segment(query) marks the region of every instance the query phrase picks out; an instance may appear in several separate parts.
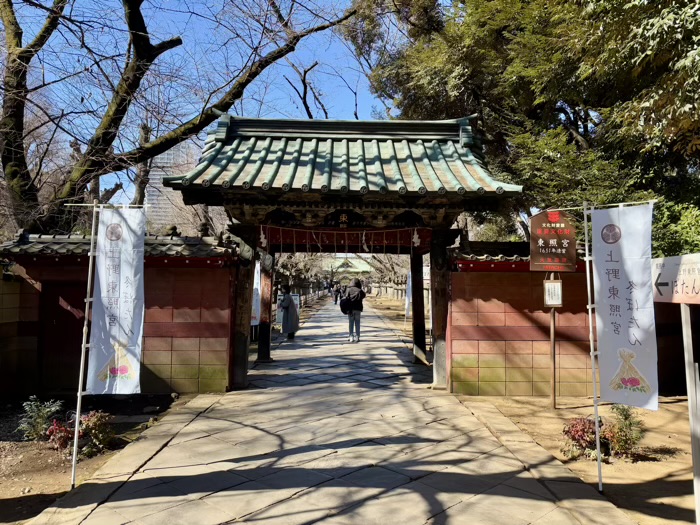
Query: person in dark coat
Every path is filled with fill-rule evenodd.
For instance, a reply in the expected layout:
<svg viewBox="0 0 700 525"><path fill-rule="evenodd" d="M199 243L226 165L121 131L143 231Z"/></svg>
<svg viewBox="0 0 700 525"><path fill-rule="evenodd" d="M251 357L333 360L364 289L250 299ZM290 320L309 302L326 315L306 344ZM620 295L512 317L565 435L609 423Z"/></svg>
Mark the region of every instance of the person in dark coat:
<svg viewBox="0 0 700 525"><path fill-rule="evenodd" d="M353 342L360 342L360 323L361 313L363 310L363 300L366 295L361 286L360 280L356 278L352 280L350 287L347 288L345 295L350 301L348 313L349 325L349 332L348 341Z"/></svg>
<svg viewBox="0 0 700 525"><path fill-rule="evenodd" d="M341 294L341 288L339 283L337 283L334 288L333 290L334 298L334 304L337 304L339 297Z"/></svg>
<svg viewBox="0 0 700 525"><path fill-rule="evenodd" d="M279 305L283 312L282 323L282 333L286 333L288 339L293 339L297 330L299 329L299 318L297 309L291 294L291 287L287 284L283 284L282 287L283 297Z"/></svg>

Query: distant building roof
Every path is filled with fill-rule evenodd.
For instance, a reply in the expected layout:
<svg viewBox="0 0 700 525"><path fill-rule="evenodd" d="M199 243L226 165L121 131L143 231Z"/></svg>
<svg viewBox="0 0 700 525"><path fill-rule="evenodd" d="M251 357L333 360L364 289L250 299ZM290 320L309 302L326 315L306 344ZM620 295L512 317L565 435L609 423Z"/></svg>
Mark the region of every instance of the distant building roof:
<svg viewBox="0 0 700 525"><path fill-rule="evenodd" d="M325 264L326 270L331 270L333 267L337 272L344 273L369 273L373 271L373 269L363 258L353 255L346 258L329 258Z"/></svg>

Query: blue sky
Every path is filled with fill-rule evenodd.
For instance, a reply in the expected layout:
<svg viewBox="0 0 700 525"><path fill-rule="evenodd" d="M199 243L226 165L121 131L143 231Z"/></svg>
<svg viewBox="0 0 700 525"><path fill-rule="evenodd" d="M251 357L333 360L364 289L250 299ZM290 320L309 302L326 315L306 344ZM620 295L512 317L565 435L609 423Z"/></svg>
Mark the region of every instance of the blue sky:
<svg viewBox="0 0 700 525"><path fill-rule="evenodd" d="M129 151L137 144L141 122L160 123L161 129L154 130L155 137L198 114L204 104L212 104L249 63L250 43L265 42L267 38L251 12L271 16L265 1L243 0L222 3L218 0L146 0L142 7L152 44L180 36L183 44L159 56L142 83L138 99L131 107L114 145L115 152ZM70 6L71 17L86 22L83 43L70 24L62 25L41 52L30 73L30 87L59 81L37 92L37 100L51 114L69 115L62 122L63 129L69 130L60 139L62 149L66 152L72 135L85 145L98 125L123 67L128 41L122 3L118 0L78 0ZM371 119L373 114L382 114L381 105L370 93L367 83L347 46L335 32L328 30L302 39L294 52L270 67L246 89L243 103L233 107L230 113L250 117L307 119L299 99L284 77L300 86L300 80L288 61L303 69L318 61L310 77L312 84L319 90L330 119L354 119L354 96L348 85L358 92L358 117L364 120ZM295 4L295 27L300 30L336 17L350 4L350 0L307 0L293 3L289 0L277 0L284 11ZM46 15L43 9L21 2L14 2L18 17L25 31L25 41L32 39L43 23ZM110 187L119 179L127 188L116 198L121 202L129 201L133 192L128 177L123 173L102 177L102 188ZM94 63L94 56L111 56L97 67ZM268 42L259 51L264 55L275 46ZM306 8L326 14L319 19L309 14ZM323 113L316 109L315 118L323 118Z"/></svg>
<svg viewBox="0 0 700 525"><path fill-rule="evenodd" d="M284 77L289 78L297 87L301 88L301 81L289 62L290 61L301 70L318 61L319 65L314 68L309 78L315 87L320 91L321 97L331 119L346 120L354 120L355 98L348 86L357 91L357 107L358 115L361 120L371 120L373 112L383 113L382 105L370 92L367 80L359 68L347 45L341 41L340 37L331 31L325 31L302 40L297 47L296 51L269 68L246 91L243 104L236 105L229 113L249 117L307 119L299 98ZM115 199L122 203L130 200L133 194L133 189L124 175L112 175L103 178L103 187L111 186L118 178L126 187ZM315 118L324 118L323 113L312 104L315 111ZM189 34L185 33L183 36L186 42ZM199 135L199 143L203 139L203 135ZM265 93L260 101L260 92Z"/></svg>

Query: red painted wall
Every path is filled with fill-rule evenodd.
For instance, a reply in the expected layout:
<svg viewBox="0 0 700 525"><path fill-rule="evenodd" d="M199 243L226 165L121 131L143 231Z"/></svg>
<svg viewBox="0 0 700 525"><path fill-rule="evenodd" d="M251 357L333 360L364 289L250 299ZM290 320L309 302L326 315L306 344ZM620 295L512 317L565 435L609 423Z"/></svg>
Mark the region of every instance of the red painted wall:
<svg viewBox="0 0 700 525"><path fill-rule="evenodd" d="M147 265L145 272L145 317L141 385L143 393L194 392L224 391L228 385L228 355L232 309L231 293L234 274L231 267L179 268ZM60 258L46 258L36 261L26 261L24 266L15 265L13 269L18 282L4 282L0 288L0 365L6 378L0 385L0 392L22 395L39 392L62 393L66 384L51 384L50 376L41 373L41 363L46 352L63 352L80 353L80 348L63 348L43 342L40 333L42 305L42 284L48 282L71 282L84 298L87 275L86 259L65 266Z"/></svg>
<svg viewBox="0 0 700 525"><path fill-rule="evenodd" d="M450 387L453 392L474 395L549 395L551 376L549 330L550 317L549 308L544 309L543 284L544 274L525 272L508 273L496 272L461 272L452 274L452 293L450 313ZM589 335L585 273L561 274L564 292L564 306L556 311L557 391L559 395L592 395L592 390L588 339Z"/></svg>

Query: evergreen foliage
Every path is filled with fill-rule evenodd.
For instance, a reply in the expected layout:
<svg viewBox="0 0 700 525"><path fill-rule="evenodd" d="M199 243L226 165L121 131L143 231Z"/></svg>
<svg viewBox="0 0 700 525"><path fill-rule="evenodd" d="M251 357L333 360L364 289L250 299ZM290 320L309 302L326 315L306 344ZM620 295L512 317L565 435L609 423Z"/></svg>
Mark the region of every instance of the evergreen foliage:
<svg viewBox="0 0 700 525"><path fill-rule="evenodd" d="M48 436L47 432L51 424L52 417L62 410L62 401L50 400L46 402L42 402L35 396L31 396L28 401L23 403L23 407L24 411L17 430L23 434L25 440L34 441L48 440Z"/></svg>
<svg viewBox="0 0 700 525"><path fill-rule="evenodd" d="M700 244L698 175L700 154L700 8L695 0L649 2L645 0L468 0L447 5L423 1L420 5L431 12L428 23L415 27L410 16L381 0L355 0L361 16L345 30L363 64L370 66L371 87L398 118L417 119L457 118L477 113L491 170L500 178L524 185L524 194L506 214L512 216L532 208L580 206L584 200L596 204L657 198L654 237L655 255L672 255L699 250Z"/></svg>

